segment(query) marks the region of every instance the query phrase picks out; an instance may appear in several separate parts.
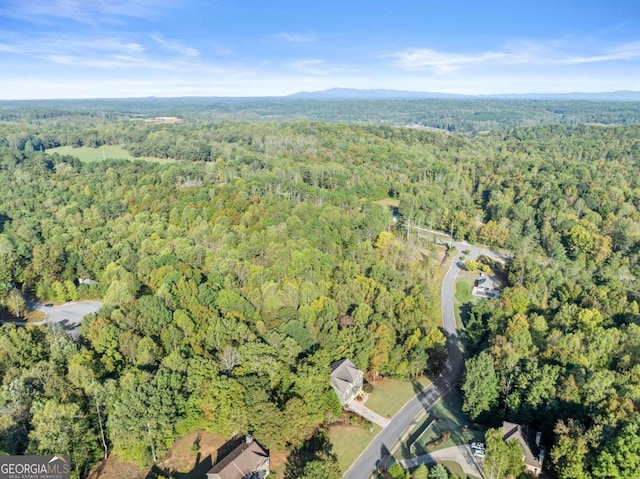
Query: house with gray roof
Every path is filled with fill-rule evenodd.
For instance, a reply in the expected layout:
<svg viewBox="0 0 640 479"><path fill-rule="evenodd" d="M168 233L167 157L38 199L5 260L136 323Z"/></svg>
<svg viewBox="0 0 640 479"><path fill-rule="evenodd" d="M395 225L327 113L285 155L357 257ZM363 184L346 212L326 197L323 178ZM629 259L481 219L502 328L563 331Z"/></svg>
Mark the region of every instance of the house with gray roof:
<svg viewBox="0 0 640 479"><path fill-rule="evenodd" d="M527 426L512 423L504 421L503 424L503 440L506 442L513 440L519 441L523 448L524 452L523 460L527 474L537 477L541 471L545 453L545 449L539 446L540 440L540 434L537 434Z"/></svg>
<svg viewBox="0 0 640 479"><path fill-rule="evenodd" d="M332 373L331 374L331 385L343 406L347 405L361 393L363 385L363 372L358 369L349 359L342 359L331 364Z"/></svg>
<svg viewBox="0 0 640 479"><path fill-rule="evenodd" d="M213 467L206 475L208 479L263 479L267 477L270 471L270 459L269 455L257 442L253 441L252 436L247 436L246 440L213 466Z"/></svg>

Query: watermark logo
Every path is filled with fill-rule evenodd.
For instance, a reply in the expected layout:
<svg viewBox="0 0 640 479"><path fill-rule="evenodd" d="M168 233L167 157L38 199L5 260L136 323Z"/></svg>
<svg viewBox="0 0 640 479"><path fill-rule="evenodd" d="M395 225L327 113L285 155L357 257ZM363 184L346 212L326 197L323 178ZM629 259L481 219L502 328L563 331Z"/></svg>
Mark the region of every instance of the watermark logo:
<svg viewBox="0 0 640 479"><path fill-rule="evenodd" d="M0 477L3 479L70 479L70 460L68 456L0 456Z"/></svg>

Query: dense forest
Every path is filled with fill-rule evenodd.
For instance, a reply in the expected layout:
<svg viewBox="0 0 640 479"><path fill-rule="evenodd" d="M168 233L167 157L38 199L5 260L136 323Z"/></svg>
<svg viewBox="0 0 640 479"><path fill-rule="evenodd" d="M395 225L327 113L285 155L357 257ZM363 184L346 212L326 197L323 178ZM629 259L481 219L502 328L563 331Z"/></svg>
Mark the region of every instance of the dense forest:
<svg viewBox="0 0 640 479"><path fill-rule="evenodd" d="M56 132L68 125L71 117L76 135L78 125L103 125L117 120L133 122L165 116L176 116L190 122L220 123L231 122L254 123L311 122L348 123L355 124L424 127L471 135L490 130L549 124L572 126L583 124L629 125L640 123L640 111L637 101L571 100L561 99L509 99L481 98L449 99L445 98L417 99L351 99L347 100L307 99L291 97L257 98L150 98L77 100L0 101L0 121L23 126L28 122L38 127L31 132L44 133L43 144L56 137ZM114 141L109 138L93 138L87 131L78 136L83 141L93 142Z"/></svg>
<svg viewBox="0 0 640 479"><path fill-rule="evenodd" d="M440 327L438 251L401 229L408 222L453 232L454 237L509 250L508 285L500 298L476 304L464 319L467 378L462 384L468 416L491 427L503 419L537 425L550 449L549 469L561 478L633 477L639 468L640 330L638 283L640 267L640 125L520 125L469 136L401 127L307 122L213 122L203 117L172 126L124 120L120 115L23 108L2 110L6 122L0 124L0 298L6 315L23 315L26 297L57 301L99 297L106 306L83 322L78 343L56 328L3 326L0 330L0 449L6 453L47 453L65 448L79 478L103 456L113 453L143 466L157 460L179 435L202 427L226 435L249 431L269 449L297 448L342 413L328 382L330 362L347 356L372 379L379 375L407 378L437 371L445 358L444 337ZM92 164L45 151L59 145L96 146L119 144L135 155L183 160L164 164L112 159ZM311 460L306 477L331 477L336 473L329 457ZM399 201L397 225L393 221L385 197ZM598 114L615 118L622 104L613 104ZM49 425L63 418L66 428L53 430ZM95 278L96 285L78 284L77 278Z"/></svg>

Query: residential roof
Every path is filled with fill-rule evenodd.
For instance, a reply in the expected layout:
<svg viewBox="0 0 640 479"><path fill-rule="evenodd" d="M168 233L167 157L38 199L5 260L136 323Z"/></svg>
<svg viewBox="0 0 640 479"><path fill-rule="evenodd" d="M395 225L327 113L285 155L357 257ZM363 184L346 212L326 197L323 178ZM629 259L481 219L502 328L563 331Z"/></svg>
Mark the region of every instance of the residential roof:
<svg viewBox="0 0 640 479"><path fill-rule="evenodd" d="M332 384L342 395L347 391L348 387L356 383L363 373L348 359L342 359L331 364L332 371L331 375L332 379Z"/></svg>
<svg viewBox="0 0 640 479"><path fill-rule="evenodd" d="M526 465L536 468L541 468L542 464L538 459L538 455L533 452L539 450L535 443L535 432L528 429L528 427L504 421L503 424L503 438L505 441L514 440L520 441L525 453L524 461Z"/></svg>
<svg viewBox="0 0 640 479"><path fill-rule="evenodd" d="M269 457L268 453L263 449L254 441L250 442L245 442L241 444L230 453L217 463L214 466L206 475L216 479L243 479L251 473L259 468Z"/></svg>

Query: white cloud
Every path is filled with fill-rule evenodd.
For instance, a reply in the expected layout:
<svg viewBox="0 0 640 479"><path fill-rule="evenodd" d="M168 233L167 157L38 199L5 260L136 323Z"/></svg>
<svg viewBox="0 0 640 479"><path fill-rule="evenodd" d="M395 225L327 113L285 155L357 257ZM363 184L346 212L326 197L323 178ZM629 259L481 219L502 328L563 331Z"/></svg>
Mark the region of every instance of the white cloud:
<svg viewBox="0 0 640 479"><path fill-rule="evenodd" d="M47 23L53 18L62 18L82 22L103 22L113 23L125 18L151 18L160 16L166 9L178 7L181 2L166 0L6 0L0 8L0 14L36 23Z"/></svg>
<svg viewBox="0 0 640 479"><path fill-rule="evenodd" d="M174 66L163 62L155 62L149 61L143 58L123 55L112 55L101 57L91 57L68 55L60 55L52 54L50 55L44 55L38 58L60 65L75 66L90 68L107 68L111 69L116 68L135 68L158 69L170 69Z"/></svg>
<svg viewBox="0 0 640 479"><path fill-rule="evenodd" d="M314 36L310 34L303 33L287 32L281 32L277 34L276 33L275 37L286 42L291 43L312 43L314 40Z"/></svg>
<svg viewBox="0 0 640 479"><path fill-rule="evenodd" d="M600 53L595 53L591 55L583 56L579 56L566 58L565 62L569 64L591 63L608 61L623 60L632 60L640 57L640 42L632 42L623 44Z"/></svg>
<svg viewBox="0 0 640 479"><path fill-rule="evenodd" d="M566 65L602 62L620 60L631 60L640 58L640 42L627 43L607 48L594 49L586 52L576 53L575 50L584 50L585 47L578 47L559 41L552 42L518 42L503 50L458 53L442 51L426 48L414 48L383 55L383 57L392 59L392 64L406 71L431 70L438 74L447 74L455 72L465 67L491 65L496 66L529 65L537 66L552 65Z"/></svg>
<svg viewBox="0 0 640 479"><path fill-rule="evenodd" d="M291 62L286 65L289 70L305 74L317 76L329 76L337 73L346 71L345 68L338 66L330 66L324 61L326 60L311 58L309 59L302 59Z"/></svg>
<svg viewBox="0 0 640 479"><path fill-rule="evenodd" d="M394 59L394 63L401 68L407 70L416 70L433 69L437 74L451 73L467 65L494 63L523 63L522 59L515 55L502 52L487 51L476 54L465 54L442 52L430 49L411 49L406 51L396 53L390 56Z"/></svg>
<svg viewBox="0 0 640 479"><path fill-rule="evenodd" d="M143 68L86 69L70 74L56 74L34 77L30 65L21 71L17 68L12 69L11 75L0 76L0 99L144 97L149 96L259 96L284 95L301 91L323 90L334 87L374 89L378 88L472 94L593 91L640 90L640 72L633 68L625 72L613 70L595 75L569 75L554 68L540 69L537 73L511 74L491 72L475 75L457 74L436 76L388 70L384 76L371 71L354 73L346 69L331 75L317 75L274 68L223 66L192 64L177 68L175 63L161 71L148 69L146 63ZM100 59L101 68L118 59ZM73 58L58 58L62 62L78 62L82 60ZM162 68L159 63L155 68Z"/></svg>
<svg viewBox="0 0 640 479"><path fill-rule="evenodd" d="M84 39L68 37L64 35L60 36L30 36L27 38L15 38L10 42L0 43L0 51L20 54L37 56L45 53L76 52L96 53L115 52L141 53L145 51L145 47L139 43L116 38L88 38Z"/></svg>
<svg viewBox="0 0 640 479"><path fill-rule="evenodd" d="M161 46L165 50L169 52L190 57L196 57L200 55L200 53L198 49L186 45L180 40L170 39L166 39L161 35L155 34L150 37Z"/></svg>
<svg viewBox="0 0 640 479"><path fill-rule="evenodd" d="M327 70L320 68L323 65L324 61L319 59L303 59L288 63L288 68L299 72L311 74L316 75L326 75L331 72Z"/></svg>
<svg viewBox="0 0 640 479"><path fill-rule="evenodd" d="M45 35L43 36L27 36L0 43L0 52L10 53L34 59L42 60L60 65L81 66L96 68L122 68L141 67L149 69L165 70L178 66L194 69L203 65L195 59L201 54L197 49L187 46L179 40L170 40L155 34L150 41L147 36L147 46L141 41L134 41L126 38L110 37L70 37L66 35Z"/></svg>

